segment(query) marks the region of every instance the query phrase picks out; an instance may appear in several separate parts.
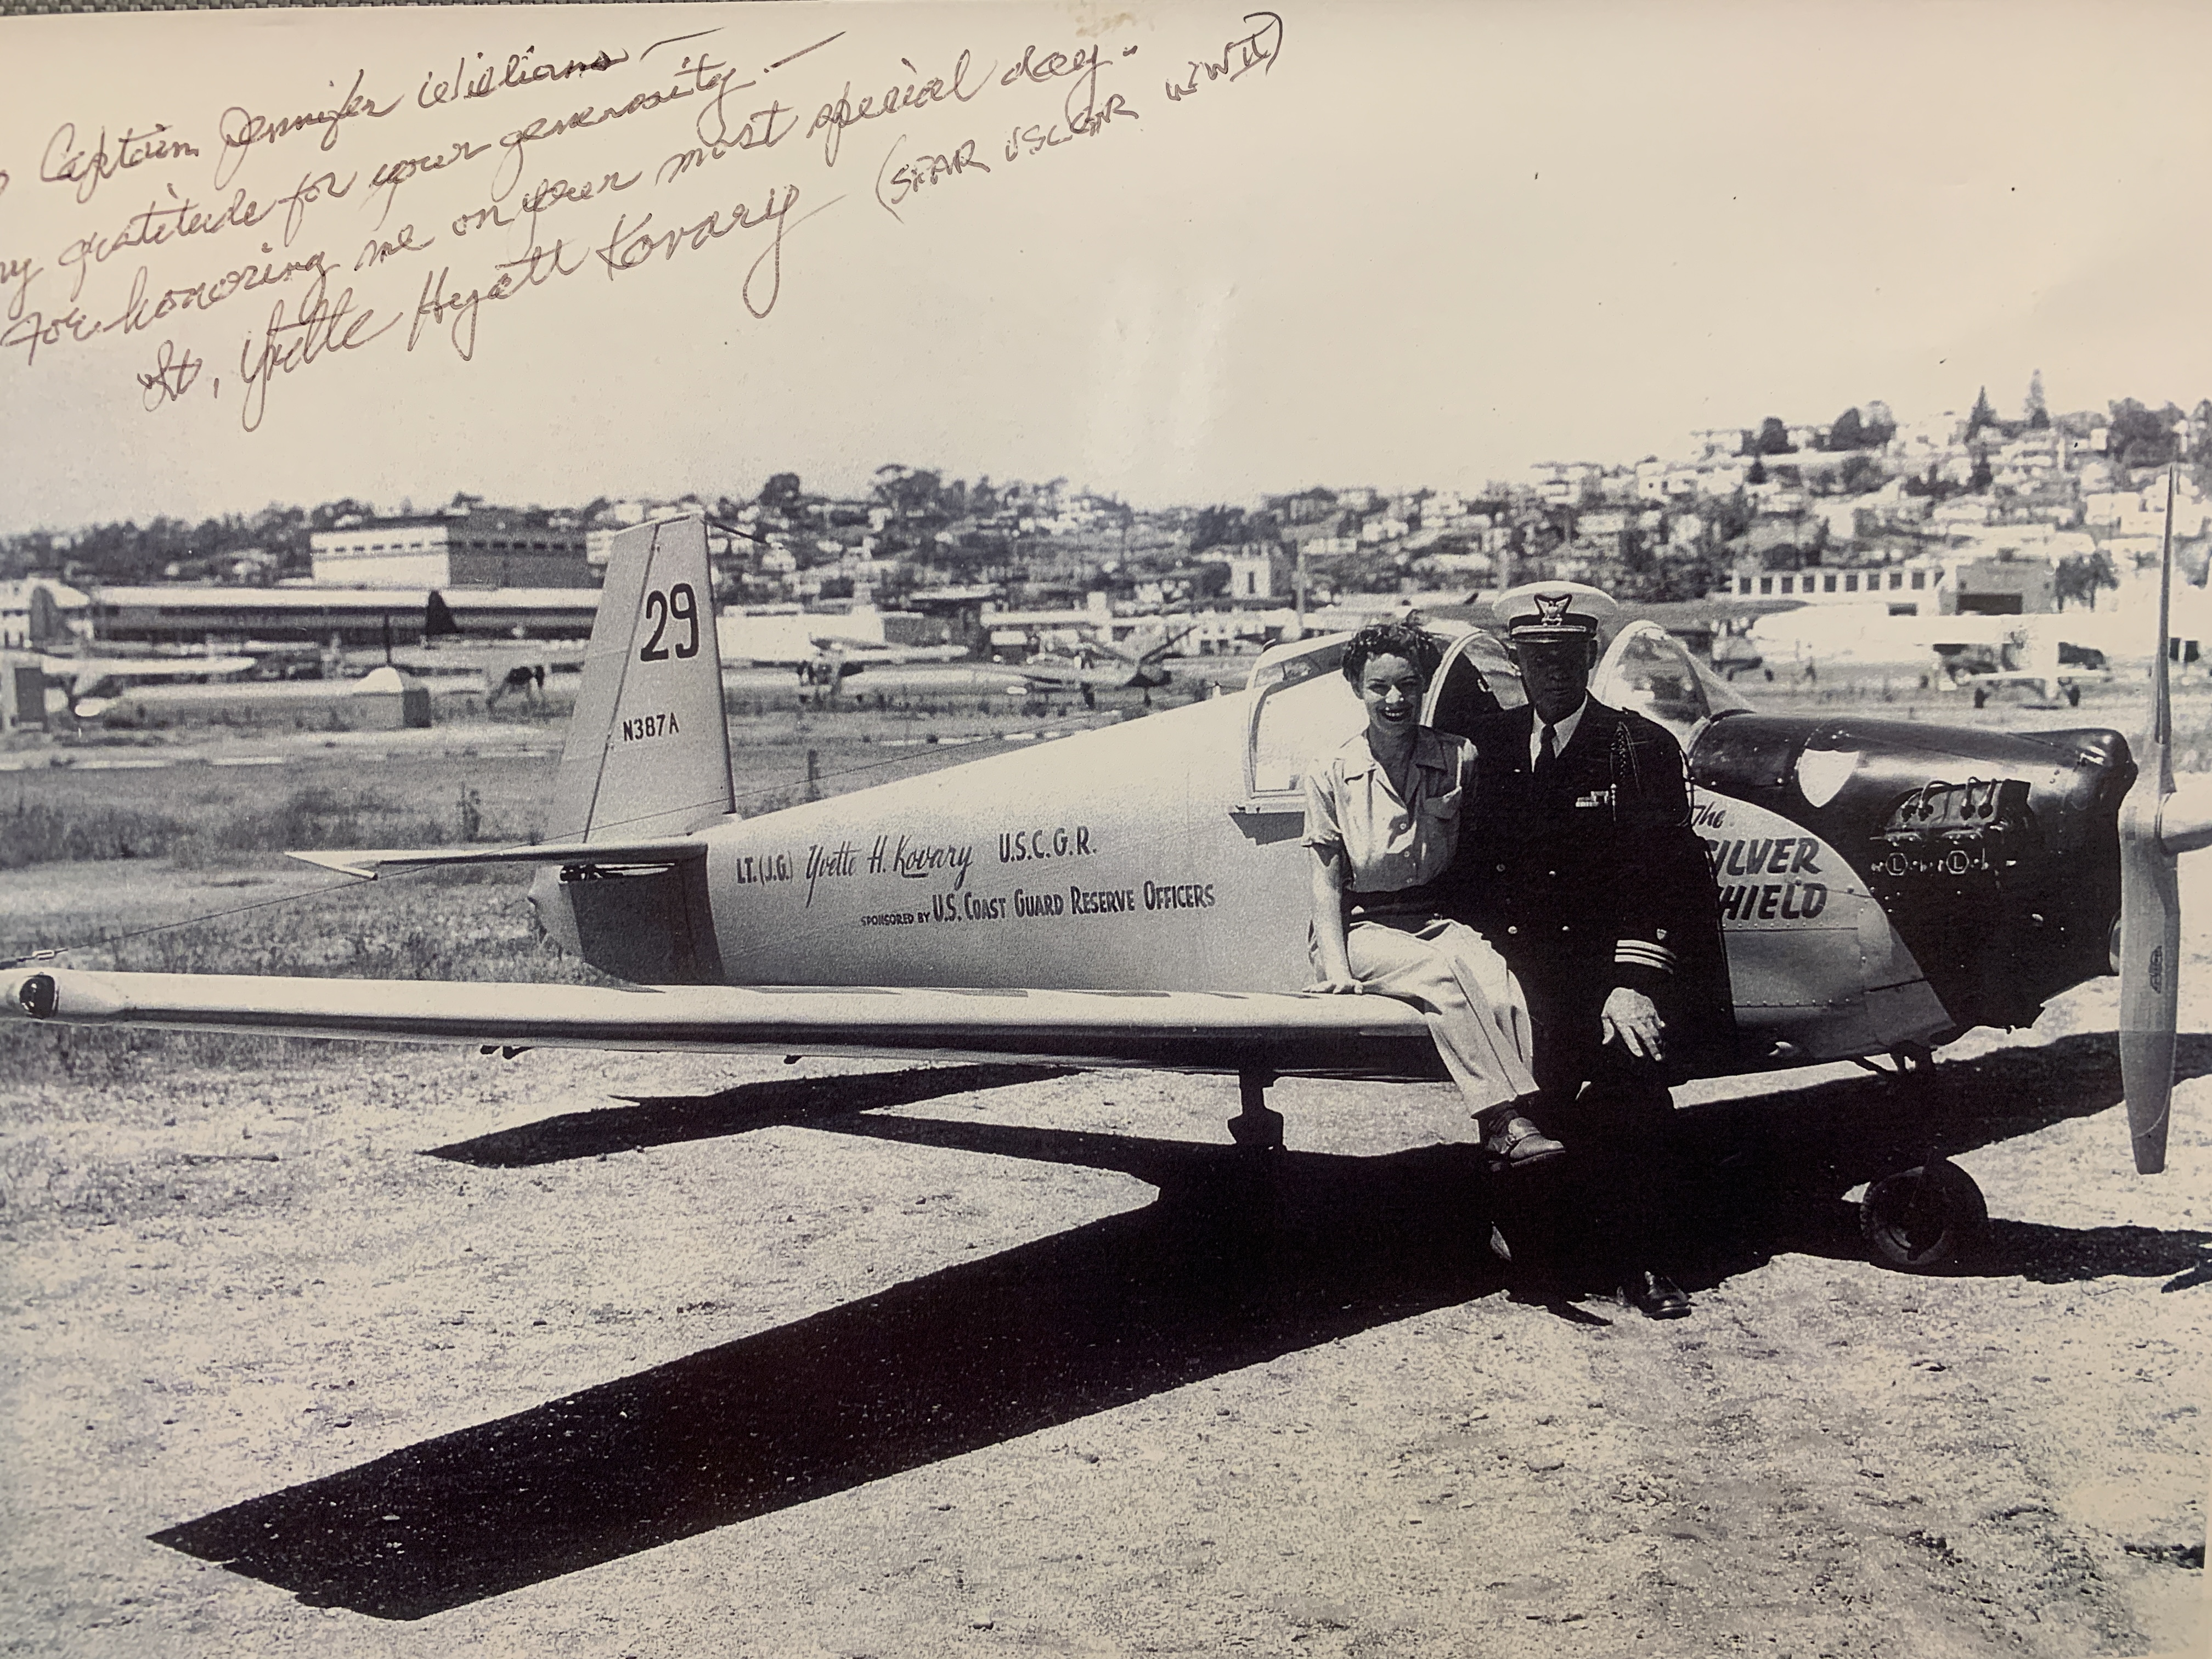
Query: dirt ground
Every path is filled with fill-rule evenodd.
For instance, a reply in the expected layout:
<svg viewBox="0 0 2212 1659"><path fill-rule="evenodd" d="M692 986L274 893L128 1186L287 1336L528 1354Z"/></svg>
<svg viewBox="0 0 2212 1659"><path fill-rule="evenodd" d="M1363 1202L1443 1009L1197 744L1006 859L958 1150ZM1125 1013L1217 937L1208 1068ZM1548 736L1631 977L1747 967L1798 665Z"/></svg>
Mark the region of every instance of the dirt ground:
<svg viewBox="0 0 2212 1659"><path fill-rule="evenodd" d="M1453 1151L1425 1145L1424 1090L1285 1081L1289 1150L1262 1172L1228 1145L1234 1081L1156 1073L428 1050L88 1053L1 1078L0 1652L44 1655L957 1656L1004 1654L2085 1656L2190 1651L2201 1601L2212 1357L2212 877L2185 863L2184 1042L2169 1172L2129 1172L2108 980L2069 993L2030 1032L1970 1035L1920 1088L1835 1067L1683 1089L1680 1128L1698 1168L1689 1320L1654 1324L1600 1297L1553 1304L1523 1295L1485 1245L1496 1197ZM1913 1278L1869 1265L1846 1197L1934 1146L1980 1181L1994 1218L1981 1250L1953 1273ZM145 860L0 873L0 917L10 939L137 892L155 915L165 871ZM251 860L170 875L179 911L279 867Z"/></svg>

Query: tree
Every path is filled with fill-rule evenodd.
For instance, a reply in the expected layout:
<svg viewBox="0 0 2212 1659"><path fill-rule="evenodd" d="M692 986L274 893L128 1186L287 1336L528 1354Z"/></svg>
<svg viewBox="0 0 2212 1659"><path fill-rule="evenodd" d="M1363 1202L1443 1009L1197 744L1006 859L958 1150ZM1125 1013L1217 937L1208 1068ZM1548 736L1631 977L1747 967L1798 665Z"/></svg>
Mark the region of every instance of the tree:
<svg viewBox="0 0 2212 1659"><path fill-rule="evenodd" d="M937 471L909 468L902 464L891 463L878 468L874 489L882 503L901 520L941 518L939 509L940 475Z"/></svg>
<svg viewBox="0 0 2212 1659"><path fill-rule="evenodd" d="M1850 456L1838 470L1837 481L1843 494L1866 493L1881 488L1884 481L1881 463L1863 450Z"/></svg>
<svg viewBox="0 0 2212 1659"><path fill-rule="evenodd" d="M1897 423L1889 406L1881 399L1874 399L1862 406L1862 426L1864 447L1877 448L1887 444L1895 433Z"/></svg>
<svg viewBox="0 0 2212 1659"><path fill-rule="evenodd" d="M2071 556L2061 561L2054 574L2054 593L2062 610L2069 602L2078 603L2094 610L2098 588L2118 589L2118 582L2109 557L2102 552L2089 554Z"/></svg>
<svg viewBox="0 0 2212 1659"><path fill-rule="evenodd" d="M1978 392L1977 399L1969 416L1966 437L1970 443L1984 428L1996 425L1997 418L1984 386Z"/></svg>
<svg viewBox="0 0 2212 1659"><path fill-rule="evenodd" d="M1786 426L1777 417L1770 416L1763 419L1758 435L1753 443L1753 453L1761 455L1796 453L1796 447L1790 441Z"/></svg>
<svg viewBox="0 0 2212 1659"><path fill-rule="evenodd" d="M2025 410L2029 428L2035 430L2047 429L2050 425L2050 417L2045 400L2042 379L2039 368L2032 372L2026 398Z"/></svg>
<svg viewBox="0 0 2212 1659"><path fill-rule="evenodd" d="M1750 485L1762 485L1768 482L1768 472L1761 459L1754 457L1752 465L1746 473L1745 483Z"/></svg>
<svg viewBox="0 0 2212 1659"><path fill-rule="evenodd" d="M1864 436L1861 417L1857 408L1854 406L1844 410L1832 424L1825 447L1831 452L1856 451L1864 447Z"/></svg>
<svg viewBox="0 0 2212 1659"><path fill-rule="evenodd" d="M1971 493L1987 493L1993 486L1993 472L1986 456L1977 456L1971 471L1967 487Z"/></svg>
<svg viewBox="0 0 2212 1659"><path fill-rule="evenodd" d="M2129 398L2109 404L2112 418L2108 452L2127 467L2154 467L2165 465L2175 455L2173 426L2182 419L2181 411L2170 403L2161 410L2153 411L2138 401Z"/></svg>
<svg viewBox="0 0 2212 1659"><path fill-rule="evenodd" d="M1194 526L1189 552L1194 555L1215 546L1235 544L1244 539L1243 508L1216 504L1200 510Z"/></svg>
<svg viewBox="0 0 2212 1659"><path fill-rule="evenodd" d="M802 494L800 476L795 472L779 472L769 477L760 492L758 501L763 507L786 510L799 502Z"/></svg>

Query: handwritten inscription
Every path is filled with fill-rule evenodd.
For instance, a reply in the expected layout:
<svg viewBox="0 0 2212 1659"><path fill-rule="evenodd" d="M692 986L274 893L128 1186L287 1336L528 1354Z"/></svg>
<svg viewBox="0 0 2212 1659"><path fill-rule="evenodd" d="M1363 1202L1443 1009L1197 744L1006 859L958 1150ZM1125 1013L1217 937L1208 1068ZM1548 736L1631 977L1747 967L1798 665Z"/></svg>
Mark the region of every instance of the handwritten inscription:
<svg viewBox="0 0 2212 1659"><path fill-rule="evenodd" d="M915 156L892 167L899 148L896 143L878 170L875 198L895 219L899 217L896 205L944 180L971 170L987 175L992 171L990 166L975 156L976 140L964 139L951 152Z"/></svg>
<svg viewBox="0 0 2212 1659"><path fill-rule="evenodd" d="M806 131L808 139L823 134L824 166L834 167L841 153L843 134L848 128L950 100L965 103L973 100L984 87L966 85L973 67L969 52L963 51L954 64L949 78L937 76L923 80L908 60L901 60L916 77L902 87L894 85L879 95L866 92L855 102L851 94L852 83L848 81L838 96L822 104Z"/></svg>
<svg viewBox="0 0 2212 1659"><path fill-rule="evenodd" d="M0 371L33 373L58 356L125 377L145 411L158 416L222 404L250 433L293 402L276 388L386 341L385 356L441 340L462 363L478 362L488 319L555 314L572 328L576 304L529 303L550 288L617 307L668 267L720 263L738 321L766 323L778 308L797 228L848 199L818 186L856 131L873 135L874 198L895 223L927 203L1013 188L991 180L1159 112L1155 86L1177 103L1204 86L1263 77L1283 51L1280 16L1250 13L1218 49L1103 44L1098 24L1062 38L969 39L927 53L884 51L879 27L755 46L781 32L781 19L557 46L529 38L478 42L436 63L301 62L195 110L181 103L195 83L171 83L167 108L68 113L31 155L0 157L0 191L27 173L45 217L0 260ZM1165 78L1133 78L1163 48L1182 67ZM152 338L118 354L112 339L143 333ZM613 284L621 300L589 299L593 284Z"/></svg>
<svg viewBox="0 0 2212 1659"><path fill-rule="evenodd" d="M1170 100L1178 101L1197 92L1202 85L1218 81L1234 82L1256 69L1263 74L1269 72L1281 51L1284 29L1280 15L1272 12L1247 13L1243 21L1258 26L1225 43L1218 57L1188 61L1187 76L1166 82L1164 90Z"/></svg>
<svg viewBox="0 0 2212 1659"><path fill-rule="evenodd" d="M354 289L348 286L333 300L328 295L326 274L319 272L289 317L284 300L277 300L258 336L248 337L240 354L240 376L246 389L240 409L240 423L249 431L258 428L264 417L273 375L295 374L324 357L365 348L402 320L396 315L378 323L373 307L356 308Z"/></svg>
<svg viewBox="0 0 2212 1659"><path fill-rule="evenodd" d="M417 106L428 110L457 100L484 99L496 93L568 80L581 75L607 71L629 61L627 52L613 56L604 50L589 60L571 59L557 65L550 59L532 62L538 52L534 44L519 53L508 53L503 64L486 64L473 71L469 59L460 60L451 76L441 79L438 70L427 71L415 97ZM482 63L483 53L476 53L476 62Z"/></svg>
<svg viewBox="0 0 2212 1659"><path fill-rule="evenodd" d="M78 204L88 203L104 181L122 173L154 162L198 156L202 153L196 145L170 137L167 124L157 124L143 134L127 126L110 148L109 135L104 127L88 151L79 145L75 123L64 123L52 137L43 155L38 177L44 182L70 184Z"/></svg>
<svg viewBox="0 0 2212 1659"><path fill-rule="evenodd" d="M154 370L137 376L149 410L160 407L164 403L182 398L192 387L204 367L204 361L185 350L180 350L173 340L164 340L158 348Z"/></svg>
<svg viewBox="0 0 2212 1659"><path fill-rule="evenodd" d="M356 71L349 91L337 105L320 110L271 117L235 105L225 109L216 125L223 150L214 176L217 188L224 187L242 167L246 155L256 145L274 145L304 131L320 130L318 148L327 152L335 147L343 124L360 118L383 118L400 106L396 98L380 106L362 90L367 71Z"/></svg>

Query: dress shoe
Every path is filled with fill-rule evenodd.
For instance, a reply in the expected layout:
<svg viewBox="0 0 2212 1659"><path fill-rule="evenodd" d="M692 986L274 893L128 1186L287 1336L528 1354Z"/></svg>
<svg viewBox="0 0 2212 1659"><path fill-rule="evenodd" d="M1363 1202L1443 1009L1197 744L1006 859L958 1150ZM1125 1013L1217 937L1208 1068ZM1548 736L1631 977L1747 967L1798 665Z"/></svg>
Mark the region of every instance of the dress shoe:
<svg viewBox="0 0 2212 1659"><path fill-rule="evenodd" d="M1481 1143L1488 1167L1493 1171L1523 1168L1557 1158L1567 1150L1562 1143L1544 1134L1528 1118L1515 1110L1496 1110L1477 1119L1485 1133Z"/></svg>
<svg viewBox="0 0 2212 1659"><path fill-rule="evenodd" d="M1624 1305L1632 1306L1650 1319L1669 1319L1685 1317L1692 1313L1693 1305L1688 1296L1672 1279L1647 1271L1638 1273L1621 1287L1619 1297Z"/></svg>

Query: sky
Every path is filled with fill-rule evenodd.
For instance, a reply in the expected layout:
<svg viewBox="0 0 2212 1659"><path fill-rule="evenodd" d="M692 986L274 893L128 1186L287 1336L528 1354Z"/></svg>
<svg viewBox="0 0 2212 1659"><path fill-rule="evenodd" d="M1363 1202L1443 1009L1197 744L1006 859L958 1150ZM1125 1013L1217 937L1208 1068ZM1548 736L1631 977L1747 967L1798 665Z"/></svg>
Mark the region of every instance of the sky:
<svg viewBox="0 0 2212 1659"><path fill-rule="evenodd" d="M1475 488L1546 459L1633 459L1679 450L1693 428L1821 421L1877 398L1906 422L1990 398L2014 413L2036 369L2054 410L2212 396L2202 273L2212 266L2212 110L2197 72L2212 56L2212 14L2189 5L1512 5L1122 6L1072 4L401 8L6 18L0 33L0 532L336 500L578 504L596 495L750 495L776 471L823 490L860 491L887 462L970 477L1065 478L1144 506L1251 500L1312 483Z"/></svg>

